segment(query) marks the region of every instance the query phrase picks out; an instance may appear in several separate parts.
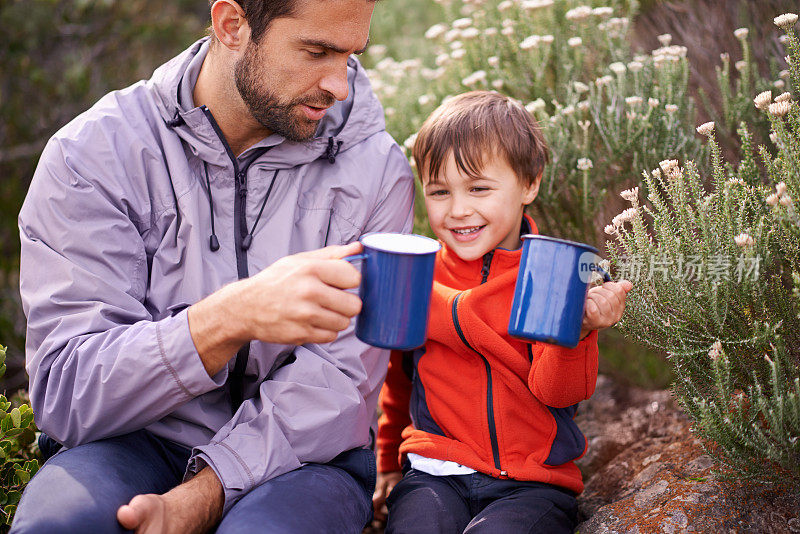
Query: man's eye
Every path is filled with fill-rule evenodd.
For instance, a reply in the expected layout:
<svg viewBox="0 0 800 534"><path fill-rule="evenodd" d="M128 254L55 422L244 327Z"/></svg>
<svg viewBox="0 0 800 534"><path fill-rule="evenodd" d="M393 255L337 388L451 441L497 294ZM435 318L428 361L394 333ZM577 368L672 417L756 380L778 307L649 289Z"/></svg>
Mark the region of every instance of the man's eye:
<svg viewBox="0 0 800 534"><path fill-rule="evenodd" d="M308 50L308 53L314 58L321 58L325 56L326 54L326 52L324 51L320 51L320 52Z"/></svg>

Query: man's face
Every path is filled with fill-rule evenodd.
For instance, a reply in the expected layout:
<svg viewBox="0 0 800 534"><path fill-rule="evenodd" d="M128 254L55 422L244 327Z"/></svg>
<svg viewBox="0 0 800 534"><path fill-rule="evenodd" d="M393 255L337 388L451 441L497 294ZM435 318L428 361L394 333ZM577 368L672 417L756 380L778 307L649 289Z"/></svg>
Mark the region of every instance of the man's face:
<svg viewBox="0 0 800 534"><path fill-rule="evenodd" d="M293 141L303 141L312 138L326 110L338 100L344 100L348 94L346 64L349 54L363 52L368 42L369 28L374 2L369 0L298 0L294 16L274 19L257 43L250 40L243 56L234 65L235 84L241 97L256 121L269 130Z"/></svg>

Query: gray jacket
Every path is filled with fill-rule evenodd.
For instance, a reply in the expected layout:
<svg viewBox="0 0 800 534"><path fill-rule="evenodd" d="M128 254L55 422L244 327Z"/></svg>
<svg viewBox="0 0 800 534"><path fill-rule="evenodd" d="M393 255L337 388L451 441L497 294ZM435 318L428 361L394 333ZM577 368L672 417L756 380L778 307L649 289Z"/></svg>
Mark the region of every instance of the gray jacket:
<svg viewBox="0 0 800 534"><path fill-rule="evenodd" d="M208 377L190 336L186 308L228 283L258 272L285 255L352 241L371 231L409 231L412 223L413 177L405 157L385 130L383 112L358 61L351 57L348 64L349 97L329 110L312 142L295 143L273 134L235 158L225 144L209 110L193 105L192 92L209 43L205 38L157 70L151 79L109 94L54 135L43 152L19 217L22 252L20 287L27 320L27 361L31 400L38 426L54 439L70 447L143 428L194 449L186 477L208 463L225 487L225 510L255 486L309 462L327 462L343 451L369 445L378 394L388 365L388 351L368 347L355 338L352 324L334 343L289 346L252 341L244 375L244 403L232 414L229 379L236 358L214 377ZM240 245L254 226L251 245L245 252ZM221 248L211 251L212 223Z"/></svg>

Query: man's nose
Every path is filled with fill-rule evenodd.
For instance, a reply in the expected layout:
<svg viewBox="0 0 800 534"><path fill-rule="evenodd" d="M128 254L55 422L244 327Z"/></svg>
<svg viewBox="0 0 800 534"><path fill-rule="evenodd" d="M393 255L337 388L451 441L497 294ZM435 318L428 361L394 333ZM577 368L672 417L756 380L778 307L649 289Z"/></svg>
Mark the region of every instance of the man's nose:
<svg viewBox="0 0 800 534"><path fill-rule="evenodd" d="M333 95L338 101L342 101L347 98L349 89L347 79L347 68L346 61L342 64L338 64L326 73L320 81L319 88Z"/></svg>

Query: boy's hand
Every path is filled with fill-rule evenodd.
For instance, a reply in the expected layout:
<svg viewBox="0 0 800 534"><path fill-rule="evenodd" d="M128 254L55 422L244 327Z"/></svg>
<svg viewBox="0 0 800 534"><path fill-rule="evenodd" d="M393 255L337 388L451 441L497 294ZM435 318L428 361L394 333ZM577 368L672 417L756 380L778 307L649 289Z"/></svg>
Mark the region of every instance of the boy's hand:
<svg viewBox="0 0 800 534"><path fill-rule="evenodd" d="M373 495L373 499L374 519L385 523L387 516L387 509L385 503L387 497L397 483L401 480L403 475L401 471L393 471L395 472L378 473L377 478L375 491Z"/></svg>
<svg viewBox="0 0 800 534"><path fill-rule="evenodd" d="M613 325L620 320L624 312L626 296L633 286L629 280L621 280L617 282L607 282L600 286L593 287L588 291L580 338L584 338L593 330L599 330Z"/></svg>

